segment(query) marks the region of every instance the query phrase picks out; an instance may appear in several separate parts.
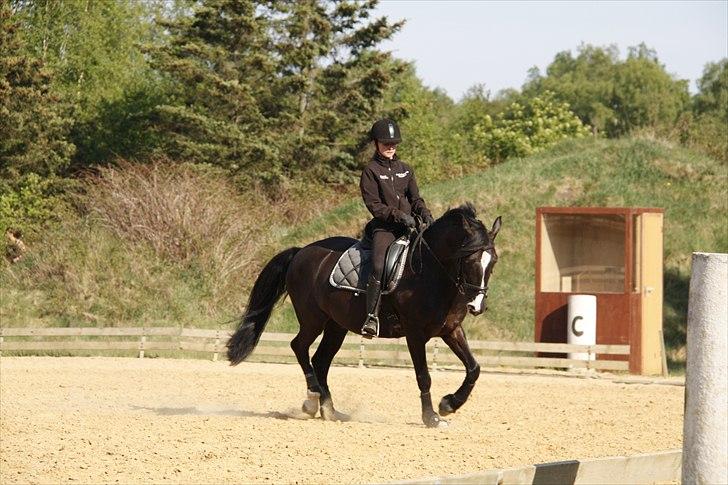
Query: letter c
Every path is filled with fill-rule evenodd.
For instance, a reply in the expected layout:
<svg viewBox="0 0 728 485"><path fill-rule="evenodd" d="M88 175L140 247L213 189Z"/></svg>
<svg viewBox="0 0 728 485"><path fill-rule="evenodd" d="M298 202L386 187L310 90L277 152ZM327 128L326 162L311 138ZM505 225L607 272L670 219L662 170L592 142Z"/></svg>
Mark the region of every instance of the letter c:
<svg viewBox="0 0 728 485"><path fill-rule="evenodd" d="M584 318L580 316L577 316L573 318L571 325L572 332L578 337L578 336L582 336L585 332L582 330L577 330L576 324L578 320L582 320Z"/></svg>

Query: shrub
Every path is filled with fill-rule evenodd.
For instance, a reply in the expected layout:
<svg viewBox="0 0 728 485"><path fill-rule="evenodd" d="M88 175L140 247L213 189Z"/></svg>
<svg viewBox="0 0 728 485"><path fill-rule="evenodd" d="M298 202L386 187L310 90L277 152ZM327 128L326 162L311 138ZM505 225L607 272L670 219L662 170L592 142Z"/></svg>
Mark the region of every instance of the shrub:
<svg viewBox="0 0 728 485"><path fill-rule="evenodd" d="M210 279L216 282L213 291L218 292L235 285L246 273L245 269L253 265L261 236L266 228L262 223L270 211L270 204L261 196L251 192L243 199L231 184L215 169L205 166L161 164L139 165L122 163L117 167L101 168L99 175L88 182L85 204L91 216L120 238L132 244L149 245L157 255L171 262L215 275Z"/></svg>
<svg viewBox="0 0 728 485"><path fill-rule="evenodd" d="M487 114L483 121L474 127L474 138L489 159L499 162L512 157L523 157L540 151L568 138L581 138L590 134L589 130L569 108L568 104L555 101L552 93L546 92L543 96L533 98L524 105L514 102L494 120Z"/></svg>
<svg viewBox="0 0 728 485"><path fill-rule="evenodd" d="M61 212L65 209L65 204L62 198L55 193L59 190L58 178L43 178L34 173L30 173L13 185L5 184L0 191L0 234L2 241L0 248L7 259L14 260L20 256L23 249L4 236L9 233L13 234L15 238L29 240L33 240L37 238L45 225L57 221Z"/></svg>

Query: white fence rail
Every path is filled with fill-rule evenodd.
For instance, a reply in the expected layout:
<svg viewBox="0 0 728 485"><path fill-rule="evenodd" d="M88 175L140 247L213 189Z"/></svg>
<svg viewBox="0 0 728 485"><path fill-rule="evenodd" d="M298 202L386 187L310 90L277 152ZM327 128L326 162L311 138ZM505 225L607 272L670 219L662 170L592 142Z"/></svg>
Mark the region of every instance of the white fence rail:
<svg viewBox="0 0 728 485"><path fill-rule="evenodd" d="M135 351L141 359L149 351L189 351L211 353L213 360L218 360L230 335L230 330L223 330L171 327L111 327L35 328L1 327L0 332L0 354L10 352L15 353L90 351ZM582 345L551 343L479 341L475 340L468 343L482 367L512 367L581 368L616 371L628 371L629 345ZM356 363L360 366L369 365L412 365L404 339L367 340L357 335L347 336L341 349L337 354L335 363ZM264 333L251 358L260 361L278 361L294 358L293 353L288 344L295 335L284 333ZM459 366L460 362L447 346L437 339L433 339L427 344L428 362L432 368L454 365ZM545 357L534 355L538 353L566 354L572 352L594 354L597 360L580 360L556 357ZM625 359L621 360L604 360L606 355ZM319 338L312 347L312 351L318 346Z"/></svg>

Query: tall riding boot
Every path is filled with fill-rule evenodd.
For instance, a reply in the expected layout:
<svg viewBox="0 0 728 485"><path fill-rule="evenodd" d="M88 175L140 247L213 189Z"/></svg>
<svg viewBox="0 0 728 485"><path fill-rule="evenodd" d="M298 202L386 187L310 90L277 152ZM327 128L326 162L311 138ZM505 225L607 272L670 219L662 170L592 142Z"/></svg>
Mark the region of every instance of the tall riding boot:
<svg viewBox="0 0 728 485"><path fill-rule="evenodd" d="M365 338L371 338L378 335L379 331L379 322L378 315L381 297L381 284L374 276L370 276L368 282L366 292L366 296L367 318L361 330L362 334Z"/></svg>

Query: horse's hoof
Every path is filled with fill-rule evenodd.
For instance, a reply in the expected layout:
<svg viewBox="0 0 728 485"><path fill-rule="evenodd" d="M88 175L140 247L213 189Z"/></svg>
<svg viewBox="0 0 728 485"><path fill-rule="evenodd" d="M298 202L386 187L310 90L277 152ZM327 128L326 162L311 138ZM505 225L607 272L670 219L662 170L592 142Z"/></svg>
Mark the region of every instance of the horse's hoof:
<svg viewBox="0 0 728 485"><path fill-rule="evenodd" d="M424 419L425 425L429 428L444 428L448 426L448 422L438 416L440 415L434 414L428 418Z"/></svg>
<svg viewBox="0 0 728 485"><path fill-rule="evenodd" d="M350 416L339 412L335 410L331 401L327 401L321 404L321 416L325 421L340 422L348 421L352 418Z"/></svg>
<svg viewBox="0 0 728 485"><path fill-rule="evenodd" d="M443 397L440 402L438 407L440 416L445 416L453 413L457 410L452 406L452 399L454 395L450 394Z"/></svg>
<svg viewBox="0 0 728 485"><path fill-rule="evenodd" d="M312 417L315 417L319 409L319 400L320 394L316 392L309 391L307 399L303 403L302 407L302 411Z"/></svg>

